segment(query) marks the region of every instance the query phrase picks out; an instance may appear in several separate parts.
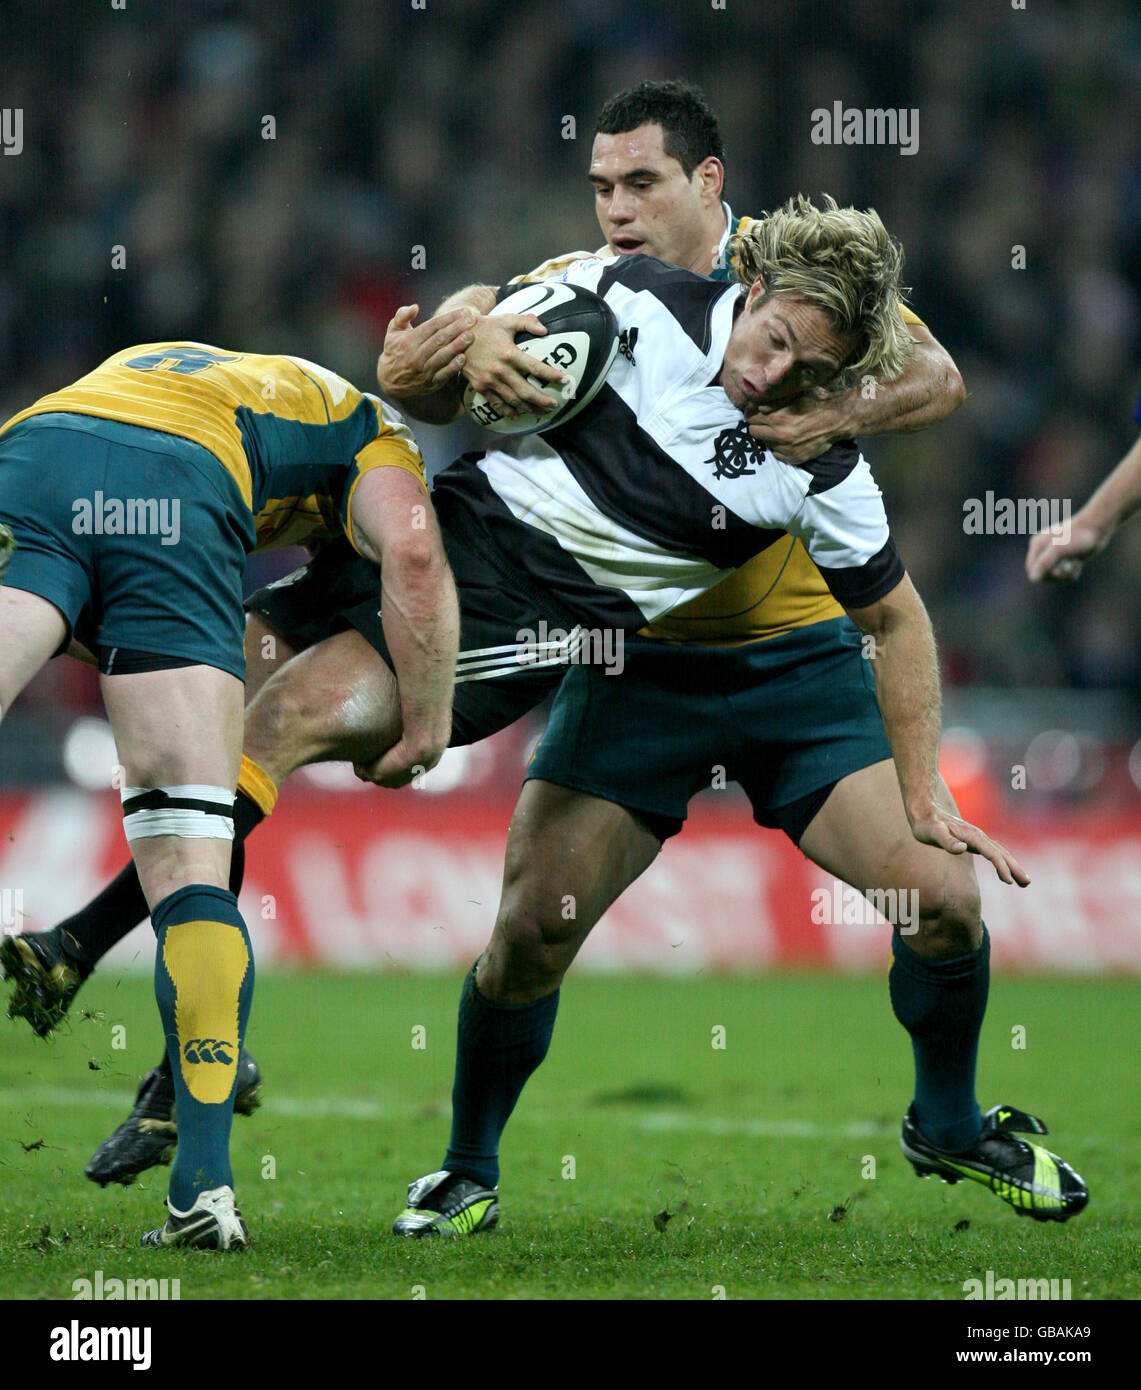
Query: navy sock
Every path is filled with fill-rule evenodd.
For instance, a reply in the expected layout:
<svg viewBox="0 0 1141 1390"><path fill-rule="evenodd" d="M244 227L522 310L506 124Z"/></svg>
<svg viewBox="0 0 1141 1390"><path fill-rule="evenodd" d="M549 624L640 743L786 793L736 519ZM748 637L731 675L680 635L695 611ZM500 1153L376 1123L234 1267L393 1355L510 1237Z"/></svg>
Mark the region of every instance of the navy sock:
<svg viewBox="0 0 1141 1390"><path fill-rule="evenodd" d="M935 1146L953 1151L968 1148L981 1131L981 1113L975 1097L975 1077L979 1037L987 1001L989 982L989 937L984 924L982 945L975 952L948 960L928 960L917 955L897 933L893 934L893 963L888 980L894 1014L911 1036L916 1074L914 1109L916 1121L922 1134Z"/></svg>
<svg viewBox="0 0 1141 1390"><path fill-rule="evenodd" d="M170 1179L169 1201L177 1211L189 1211L200 1192L234 1183L228 1152L238 1060L252 1001L254 971L249 939L234 893L207 885L189 885L163 899L151 914L158 941L155 965L155 988L175 1087L178 1148Z"/></svg>
<svg viewBox="0 0 1141 1390"><path fill-rule="evenodd" d="M528 1078L544 1059L549 1048L558 1007L559 990L527 1005L512 1007L500 1006L487 1001L477 990L474 968L465 978L459 1011L451 1138L442 1167L468 1177L488 1187L496 1187L499 1177L498 1149L500 1137Z"/></svg>

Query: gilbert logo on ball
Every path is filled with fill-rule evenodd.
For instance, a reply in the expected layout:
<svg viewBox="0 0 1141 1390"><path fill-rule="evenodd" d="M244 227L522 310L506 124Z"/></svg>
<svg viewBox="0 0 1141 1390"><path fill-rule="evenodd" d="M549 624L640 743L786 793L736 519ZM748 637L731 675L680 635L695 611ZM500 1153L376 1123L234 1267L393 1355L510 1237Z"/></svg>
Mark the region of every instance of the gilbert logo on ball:
<svg viewBox="0 0 1141 1390"><path fill-rule="evenodd" d="M561 402L553 412L505 416L486 397L468 385L464 394L464 407L470 417L485 428L504 434L525 434L547 430L566 423L592 401L603 384L618 350L618 328L613 312L600 296L582 287L564 282L546 282L522 286L498 303L491 314L533 314L547 327L546 337L523 332L516 335L516 346L538 360L560 368L570 380L561 388L530 377L531 383Z"/></svg>

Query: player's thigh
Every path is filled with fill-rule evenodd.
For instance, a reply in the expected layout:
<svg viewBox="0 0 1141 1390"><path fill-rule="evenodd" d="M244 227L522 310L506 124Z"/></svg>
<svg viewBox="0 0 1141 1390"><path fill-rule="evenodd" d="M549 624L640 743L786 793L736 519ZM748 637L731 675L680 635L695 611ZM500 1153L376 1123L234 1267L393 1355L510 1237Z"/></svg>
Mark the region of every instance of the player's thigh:
<svg viewBox="0 0 1141 1390"><path fill-rule="evenodd" d="M557 982L602 914L653 861L660 849L660 841L637 816L616 803L533 778L523 786L508 835L501 900L491 941L476 979L497 1000L517 989L527 991L528 981Z"/></svg>
<svg viewBox="0 0 1141 1390"><path fill-rule="evenodd" d="M0 719L6 714L18 695L37 672L58 650L67 637L67 624L59 610L48 600L28 591L0 586Z"/></svg>
<svg viewBox="0 0 1141 1390"><path fill-rule="evenodd" d="M197 665L100 678L103 698L115 738L124 787L149 792L191 787L198 789L188 798L231 808L241 752L243 683L234 675L211 666ZM152 908L158 901L190 883L208 883L222 888L227 886L232 839L220 827L221 813L191 820L192 834L128 835L146 899Z"/></svg>
<svg viewBox="0 0 1141 1390"><path fill-rule="evenodd" d="M82 466L86 461L68 432L40 428L36 422L24 421L0 436L0 522L5 527L2 538L3 582L0 586L0 716L5 715L21 690L47 660L64 647L79 616L92 597L91 537L76 535L72 498L83 495Z"/></svg>
<svg viewBox="0 0 1141 1390"><path fill-rule="evenodd" d="M373 761L399 738L401 727L399 694L394 673L378 652L355 630L345 630L297 654L281 666L267 681L246 709L245 752L279 782L298 766L321 760Z"/></svg>
<svg viewBox="0 0 1141 1390"><path fill-rule="evenodd" d="M919 918L941 923L949 945L975 949L981 940L979 888L971 855L953 855L915 839L905 813L894 763L889 758L841 778L798 842L802 851L818 865L860 891L889 890L916 892ZM955 806L949 791L940 778L941 796L947 806Z"/></svg>

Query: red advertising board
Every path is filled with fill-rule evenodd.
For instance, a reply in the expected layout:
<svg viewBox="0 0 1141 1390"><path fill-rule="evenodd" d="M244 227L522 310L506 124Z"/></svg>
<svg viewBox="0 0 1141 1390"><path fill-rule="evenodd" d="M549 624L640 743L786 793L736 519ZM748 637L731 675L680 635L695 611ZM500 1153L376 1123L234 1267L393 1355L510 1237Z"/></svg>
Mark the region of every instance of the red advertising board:
<svg viewBox="0 0 1141 1390"><path fill-rule="evenodd" d="M496 912L511 802L465 795L374 791L332 795L291 785L272 818L249 841L242 903L260 964L325 965L343 968L452 969L474 960L487 940ZM889 960L888 926L861 899L812 865L779 833L757 829L737 795L706 793L693 804L690 823L603 919L581 954L581 968L672 973L802 967L880 970ZM985 864L978 866L996 965L1015 970L1141 973L1141 813L1113 817L990 821L986 828L1018 855L1034 879L1028 890L1004 887ZM39 930L76 909L126 861L120 815L115 795L60 791L0 799L0 927ZM116 962L144 966L151 960L151 933L143 929L116 948Z"/></svg>

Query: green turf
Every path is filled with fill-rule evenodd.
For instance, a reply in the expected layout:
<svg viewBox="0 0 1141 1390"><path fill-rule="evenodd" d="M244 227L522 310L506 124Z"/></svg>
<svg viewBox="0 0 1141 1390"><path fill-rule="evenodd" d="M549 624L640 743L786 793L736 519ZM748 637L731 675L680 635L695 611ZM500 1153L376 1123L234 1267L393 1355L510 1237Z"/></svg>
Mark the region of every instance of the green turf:
<svg viewBox="0 0 1141 1390"><path fill-rule="evenodd" d="M910 1094L910 1045L890 1014L885 981L811 976L680 980L573 978L565 989L552 1054L527 1089L504 1142L501 1227L489 1235L452 1242L401 1242L388 1234L409 1180L439 1165L447 1136L457 978L266 976L259 981L249 1042L266 1075L266 1104L254 1117L235 1121L233 1149L238 1192L256 1246L242 1256L139 1251L138 1235L160 1220L166 1170L154 1171L133 1189L96 1189L81 1173L90 1152L127 1111L138 1075L158 1057L153 1002L145 979L95 978L80 996L70 1033L45 1045L23 1025L0 1020L0 1297L70 1298L76 1278L180 1278L181 1298L646 1298L957 1299L967 1278L1069 1278L1073 1298L1141 1297L1141 1118L1136 1103L1136 1028L1141 992L1138 982L1004 980L993 988L980 1065L981 1102L1011 1102L1046 1118L1054 1147L1086 1177L1093 1195L1087 1212L1063 1226L1023 1220L978 1185L918 1181L898 1151L898 1121ZM1026 1048L1011 1047L1014 1027L1026 1028ZM713 1048L714 1027L725 1028L725 1048ZM413 1048L416 1027L426 1029L426 1048Z"/></svg>

